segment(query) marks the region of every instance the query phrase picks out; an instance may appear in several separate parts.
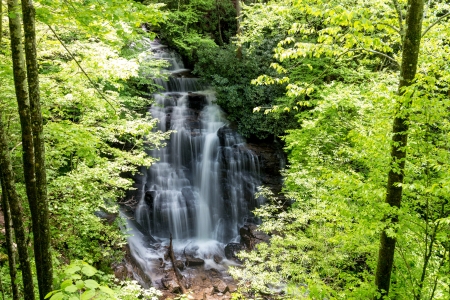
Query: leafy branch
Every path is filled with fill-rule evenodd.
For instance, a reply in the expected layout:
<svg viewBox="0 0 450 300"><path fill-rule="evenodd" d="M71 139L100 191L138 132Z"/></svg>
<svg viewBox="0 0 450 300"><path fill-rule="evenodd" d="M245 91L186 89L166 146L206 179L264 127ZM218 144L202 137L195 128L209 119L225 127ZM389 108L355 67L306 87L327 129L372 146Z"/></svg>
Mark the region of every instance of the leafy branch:
<svg viewBox="0 0 450 300"><path fill-rule="evenodd" d="M111 103L106 97L103 92L99 90L99 89L81 65L76 59L74 56L57 34L51 26L47 24L47 25L57 39L70 56L75 62L78 66L82 72L98 93L111 107L114 111L116 113L117 113L116 109L114 107Z"/></svg>
<svg viewBox="0 0 450 300"><path fill-rule="evenodd" d="M445 18L446 18L450 16L450 12L444 15L439 18L429 26L426 28L422 34L422 37L424 37L429 30L436 25L442 20Z"/></svg>

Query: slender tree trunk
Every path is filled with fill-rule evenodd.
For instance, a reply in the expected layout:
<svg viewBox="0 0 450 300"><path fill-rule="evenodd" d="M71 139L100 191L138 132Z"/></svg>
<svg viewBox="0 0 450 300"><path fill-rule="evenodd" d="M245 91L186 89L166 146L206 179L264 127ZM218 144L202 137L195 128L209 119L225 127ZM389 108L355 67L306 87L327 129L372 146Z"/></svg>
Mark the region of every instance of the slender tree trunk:
<svg viewBox="0 0 450 300"><path fill-rule="evenodd" d="M31 213L33 229L35 262L37 266L41 266L42 256L40 244L39 217L38 213L35 167L34 145L30 112L30 106L27 85L27 78L26 73L24 51L22 41L21 21L20 19L21 11L17 0L8 0L9 24L10 28L11 48L11 52L13 64L13 68L14 82L22 133L23 163L24 175L28 200ZM42 279L42 268L38 267L37 272L38 282L40 283Z"/></svg>
<svg viewBox="0 0 450 300"><path fill-rule="evenodd" d="M402 197L402 186L404 178L404 174L409 124L409 117L405 110L410 104L409 100L400 99L398 110L394 119L392 133L391 164L388 179L386 195L386 201L392 208L400 208ZM403 45L403 51L399 85L398 92L401 97L404 93L404 88L410 86L413 82L416 73L420 48L421 35L424 4L424 0L408 0L408 12L406 20L406 30ZM396 241L395 237L388 236L387 228L381 233L380 244L375 282L379 295L374 298L378 299L388 295L389 291L391 275L394 259L394 254ZM389 224L386 226L393 229L398 222L397 213L393 213L390 217Z"/></svg>
<svg viewBox="0 0 450 300"><path fill-rule="evenodd" d="M25 39L25 47L28 86L31 114L31 118L34 148L36 179L36 190L37 194L36 205L37 211L31 211L32 214L38 214L39 239L34 238L35 247L40 247L41 260L36 260L36 267L41 270L38 278L40 297L43 300L46 294L52 291L52 259L50 251L50 237L48 215L47 184L46 179L45 152L45 147L43 135L43 124L40 103L40 97L36 43L35 18L35 11L32 0L22 0L22 6L23 20Z"/></svg>
<svg viewBox="0 0 450 300"><path fill-rule="evenodd" d="M32 273L28 253L25 231L23 225L23 217L22 208L16 191L11 161L7 142L2 120L2 113L0 109L0 168L2 175L3 182L11 213L19 256L20 267L22 272L22 276L24 291L23 299L28 300L35 300Z"/></svg>
<svg viewBox="0 0 450 300"><path fill-rule="evenodd" d="M5 234L7 250L8 258L9 270L11 281L11 285L13 300L20 300L19 291L18 286L16 282L17 274L15 258L15 253L13 245L14 240L13 233L13 229L11 225L11 216L9 204L7 196L7 193L5 185L5 180L3 179L2 172L0 172L0 176L2 193L1 201L2 209L4 215L5 227Z"/></svg>

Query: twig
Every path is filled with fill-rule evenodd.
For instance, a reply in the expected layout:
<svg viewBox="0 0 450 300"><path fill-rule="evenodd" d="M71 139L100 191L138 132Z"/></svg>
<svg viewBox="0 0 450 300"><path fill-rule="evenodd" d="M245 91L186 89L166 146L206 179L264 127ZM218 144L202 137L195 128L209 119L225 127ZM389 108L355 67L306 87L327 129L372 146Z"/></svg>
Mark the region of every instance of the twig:
<svg viewBox="0 0 450 300"><path fill-rule="evenodd" d="M400 37L402 35L401 30L396 27L387 23L382 22L378 22L375 24L383 25L389 27L394 30L398 33L400 34Z"/></svg>
<svg viewBox="0 0 450 300"><path fill-rule="evenodd" d="M403 40L404 31L403 22L403 17L402 12L400 6L398 2L398 0L393 0L393 3L398 15L399 26L401 38Z"/></svg>
<svg viewBox="0 0 450 300"><path fill-rule="evenodd" d="M58 35L56 33L51 26L47 24L47 25L54 35L58 40L63 47L75 62L94 88L99 94L111 107L114 111L115 112L117 113L116 109L114 107L111 103L105 96L98 88L80 64L62 41Z"/></svg>
<svg viewBox="0 0 450 300"><path fill-rule="evenodd" d="M436 25L443 19L449 16L450 16L450 12L444 15L439 18L429 26L428 26L422 34L422 37L424 37L429 30Z"/></svg>
<svg viewBox="0 0 450 300"><path fill-rule="evenodd" d="M400 65L395 59L388 55L384 53L374 50L363 48L359 48L355 49L351 49L354 51L364 51L379 55L384 57L390 60L396 64L396 65L400 67Z"/></svg>
<svg viewBox="0 0 450 300"><path fill-rule="evenodd" d="M18 146L22 145L22 142L20 142L9 151L12 153L13 153Z"/></svg>

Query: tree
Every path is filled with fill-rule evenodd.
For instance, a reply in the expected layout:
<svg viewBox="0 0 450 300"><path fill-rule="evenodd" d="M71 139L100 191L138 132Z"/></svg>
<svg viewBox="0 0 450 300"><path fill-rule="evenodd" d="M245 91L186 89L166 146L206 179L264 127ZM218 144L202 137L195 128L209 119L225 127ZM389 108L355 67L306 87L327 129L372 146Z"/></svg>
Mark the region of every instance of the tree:
<svg viewBox="0 0 450 300"><path fill-rule="evenodd" d="M417 69L422 33L422 25L424 6L424 0L410 0L408 3L408 9L405 27L406 31L403 40L403 50L399 85L398 89L399 99L398 107L394 118L392 132L392 139L391 162L388 176L386 196L386 201L391 207L399 209L401 205L404 179L409 124L408 110L410 103L411 94L405 96L407 88L413 84ZM391 232L398 222L398 217L394 211L388 218L390 218L387 228L382 231L380 239L380 245L375 282L379 294L375 297L378 299L388 295L389 291L392 268L393 266L396 240L395 235Z"/></svg>
<svg viewBox="0 0 450 300"><path fill-rule="evenodd" d="M36 198L33 202L36 210L31 211L32 216L38 215L32 219L38 221L33 223L33 228L38 227L34 231L35 236L34 241L35 249L40 248L36 253L36 267L38 271L38 280L39 284L40 298L44 299L45 295L52 290L53 273L52 268L52 257L50 251L50 232L48 216L47 183L46 177L45 148L43 133L42 115L40 105L39 73L37 61L35 19L35 12L32 0L22 0L23 25L25 36L25 44L24 46L26 58L27 79L30 107L31 127L33 139L35 172Z"/></svg>
<svg viewBox="0 0 450 300"><path fill-rule="evenodd" d="M4 194L3 201L8 201L9 206L11 213L19 256L20 268L22 272L22 277L24 289L23 299L30 300L35 300L34 291L33 277L32 275L31 266L28 255L28 248L27 241L23 224L23 216L22 209L19 198L16 191L11 161L2 118L3 118L1 110L0 113L0 161L2 185ZM9 9L12 12L10 3L8 3ZM3 207L7 208L8 204ZM11 29L15 29L13 25Z"/></svg>
<svg viewBox="0 0 450 300"><path fill-rule="evenodd" d="M265 220L261 227L274 234L270 245L261 245L256 254L241 254L249 259L246 272L234 271L256 290L270 292L270 284L278 281L287 286L287 292L307 293L314 298L371 299L382 290L374 284L378 260L380 231L396 239L395 263L389 297L401 299L432 299L438 295L448 296L448 259L449 247L448 222L450 213L447 205L449 168L448 159L448 91L450 75L448 68L448 25L439 23L448 16L448 2L428 3L423 33L415 28L421 38L428 32L421 46L425 55L420 55L420 70L413 79L406 77L398 84L397 70L404 74L403 68L417 68L418 44L411 48L414 38L406 41L407 32L403 17L414 1L358 1L325 2L321 1L303 1L288 12L286 19L293 18L295 23L275 50L277 62L271 65L280 75L260 77L256 82L262 84L287 83L287 100L267 109L266 113L276 110L298 110L299 128L288 131L285 139L289 162L285 180L285 194L294 201L288 209L276 201L256 213ZM272 0L269 8L244 8L244 24L248 22L248 32L243 31L244 39L249 43L264 41L276 17L269 15L265 22L254 16L280 9L285 2ZM392 185L403 188L402 205L398 208L385 203L387 178L386 169L404 176L402 183ZM392 142L390 136L401 141L405 134L403 126L398 134L392 134L392 121L395 117L406 120L407 136L411 143ZM406 154L402 159L391 159L392 147ZM300 106L309 106L307 111L300 111ZM431 32L433 26L440 26Z"/></svg>
<svg viewBox="0 0 450 300"><path fill-rule="evenodd" d="M42 137L42 120L39 101L39 86L35 44L34 13L31 2L22 1L22 13L24 18L25 40L25 48L22 39L22 27L18 2L13 0L8 2L10 26L11 50L13 62L14 81L22 131L22 140L24 173L27 195L31 213L34 239L34 249L40 298L44 299L45 295L52 290L52 273L48 219L48 209L46 197L46 183L44 149L44 143ZM25 55L26 51L26 66L25 63Z"/></svg>
<svg viewBox="0 0 450 300"><path fill-rule="evenodd" d="M19 300L20 296L17 281L16 283L17 273L15 256L14 243L14 234L11 222L11 214L7 197L7 192L4 179L2 178L2 174L0 174L0 179L2 192L1 197L1 205L4 217L5 227L5 231L7 250L9 267L11 282L11 287L13 296L13 300Z"/></svg>

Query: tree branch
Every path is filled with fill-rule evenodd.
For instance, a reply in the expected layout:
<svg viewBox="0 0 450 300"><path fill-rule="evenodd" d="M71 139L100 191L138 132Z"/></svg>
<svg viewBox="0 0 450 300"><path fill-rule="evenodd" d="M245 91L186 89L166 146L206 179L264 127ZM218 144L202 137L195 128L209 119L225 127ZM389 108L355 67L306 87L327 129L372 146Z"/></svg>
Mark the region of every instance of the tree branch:
<svg viewBox="0 0 450 300"><path fill-rule="evenodd" d="M400 34L403 41L404 30L403 21L403 15L400 6L398 2L398 0L393 0L393 3L395 8L397 12L399 24Z"/></svg>
<svg viewBox="0 0 450 300"><path fill-rule="evenodd" d="M401 36L402 34L400 30L401 29L399 29L396 27L392 25L386 23L380 22L375 23L378 24L383 25L389 27L394 30Z"/></svg>
<svg viewBox="0 0 450 300"><path fill-rule="evenodd" d="M439 18L429 26L426 28L422 34L422 37L424 37L429 30L436 25L442 20L445 18L450 16L450 12L444 15Z"/></svg>
<svg viewBox="0 0 450 300"><path fill-rule="evenodd" d="M50 25L46 24L63 47L75 62L78 66L82 72L92 85L94 88L98 93L111 107L114 111L115 112L117 113L116 109L114 107L111 103L106 97L103 92L101 92L89 76L83 68L63 42Z"/></svg>
<svg viewBox="0 0 450 300"><path fill-rule="evenodd" d="M384 57L390 60L396 64L396 65L400 67L400 65L395 59L388 55L384 53L374 50L363 48L359 48L355 49L351 49L354 51L364 51L379 55Z"/></svg>

